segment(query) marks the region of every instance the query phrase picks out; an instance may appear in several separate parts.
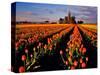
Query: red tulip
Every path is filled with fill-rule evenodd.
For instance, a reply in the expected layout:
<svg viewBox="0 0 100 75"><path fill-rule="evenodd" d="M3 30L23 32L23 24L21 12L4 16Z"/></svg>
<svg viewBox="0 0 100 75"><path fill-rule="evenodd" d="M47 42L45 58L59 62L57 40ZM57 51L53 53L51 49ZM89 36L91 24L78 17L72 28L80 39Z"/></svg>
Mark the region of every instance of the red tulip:
<svg viewBox="0 0 100 75"><path fill-rule="evenodd" d="M25 53L28 53L28 49L25 49Z"/></svg>
<svg viewBox="0 0 100 75"><path fill-rule="evenodd" d="M68 65L68 61L66 61L65 64Z"/></svg>
<svg viewBox="0 0 100 75"><path fill-rule="evenodd" d="M21 66L20 68L19 66L19 72L21 73L25 72L25 67Z"/></svg>
<svg viewBox="0 0 100 75"><path fill-rule="evenodd" d="M47 39L49 45L51 42L50 38Z"/></svg>
<svg viewBox="0 0 100 75"><path fill-rule="evenodd" d="M81 48L83 48L83 44L82 43Z"/></svg>
<svg viewBox="0 0 100 75"><path fill-rule="evenodd" d="M88 61L88 57L86 57L86 61Z"/></svg>
<svg viewBox="0 0 100 75"><path fill-rule="evenodd" d="M22 55L22 61L25 61L26 60L26 56L24 55Z"/></svg>
<svg viewBox="0 0 100 75"><path fill-rule="evenodd" d="M44 48L45 49L47 49L47 45L45 43Z"/></svg>
<svg viewBox="0 0 100 75"><path fill-rule="evenodd" d="M82 50L82 48L79 48L79 52L83 51Z"/></svg>
<svg viewBox="0 0 100 75"><path fill-rule="evenodd" d="M86 48L83 48L82 52L83 54L86 53Z"/></svg>
<svg viewBox="0 0 100 75"><path fill-rule="evenodd" d="M16 49L17 51L18 49L20 44L18 43L20 42L17 42L15 47Z"/></svg>
<svg viewBox="0 0 100 75"><path fill-rule="evenodd" d="M31 57L33 57L32 53L30 56Z"/></svg>
<svg viewBox="0 0 100 75"><path fill-rule="evenodd" d="M75 69L75 67L73 66L71 66L71 70Z"/></svg>
<svg viewBox="0 0 100 75"><path fill-rule="evenodd" d="M19 47L19 42L16 42L16 47Z"/></svg>
<svg viewBox="0 0 100 75"><path fill-rule="evenodd" d="M63 53L62 49L61 51L60 49L60 55L64 54Z"/></svg>
<svg viewBox="0 0 100 75"><path fill-rule="evenodd" d="M80 62L81 64L83 61L81 57Z"/></svg>
<svg viewBox="0 0 100 75"><path fill-rule="evenodd" d="M18 49L18 47L16 47L16 52Z"/></svg>
<svg viewBox="0 0 100 75"><path fill-rule="evenodd" d="M66 52L68 52L68 49L66 49Z"/></svg>
<svg viewBox="0 0 100 75"><path fill-rule="evenodd" d="M54 46L50 45L49 50L51 51L53 47Z"/></svg>
<svg viewBox="0 0 100 75"><path fill-rule="evenodd" d="M38 46L40 47L42 44L40 41Z"/></svg>
<svg viewBox="0 0 100 75"><path fill-rule="evenodd" d="M75 59L74 64L75 68L78 64L78 63Z"/></svg>
<svg viewBox="0 0 100 75"><path fill-rule="evenodd" d="M85 68L86 67L86 63L83 62L81 65L82 68Z"/></svg>

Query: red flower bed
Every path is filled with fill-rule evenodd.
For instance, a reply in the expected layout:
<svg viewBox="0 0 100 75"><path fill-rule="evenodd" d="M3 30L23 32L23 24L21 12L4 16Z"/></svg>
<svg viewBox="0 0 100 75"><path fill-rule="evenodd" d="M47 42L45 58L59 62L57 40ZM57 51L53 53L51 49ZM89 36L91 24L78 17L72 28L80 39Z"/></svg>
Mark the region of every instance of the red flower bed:
<svg viewBox="0 0 100 75"><path fill-rule="evenodd" d="M85 46L83 42L84 42L83 38L80 32L80 29L87 36L91 37L91 44L92 42L92 41L97 40L96 36L97 35L86 29L81 27L82 26L74 25L63 25L59 26L55 25L53 26L40 26L25 28L16 30L16 42L15 44L16 56L18 59L17 61L21 63L22 66L19 66L18 70L20 71L18 72L26 72L31 70L32 71L33 71L42 67L44 66L42 65L41 64L41 58L45 57L45 56L47 57L49 61L53 63L53 61L50 61L52 57L56 56L55 60L57 59L57 66L63 67L63 69L75 69L88 68L88 64L87 64L90 59L87 54L88 50L86 46ZM51 63L50 64L49 62L50 66L52 66ZM70 38L68 39L67 37L68 37ZM68 36L66 35L70 35Z"/></svg>

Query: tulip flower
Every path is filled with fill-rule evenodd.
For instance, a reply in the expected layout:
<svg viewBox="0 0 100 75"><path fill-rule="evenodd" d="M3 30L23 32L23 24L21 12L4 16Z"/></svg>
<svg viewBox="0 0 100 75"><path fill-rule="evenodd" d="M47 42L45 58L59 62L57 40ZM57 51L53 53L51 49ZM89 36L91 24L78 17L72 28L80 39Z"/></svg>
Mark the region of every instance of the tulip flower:
<svg viewBox="0 0 100 75"><path fill-rule="evenodd" d="M75 67L73 66L71 66L71 70L75 69Z"/></svg>
<svg viewBox="0 0 100 75"><path fill-rule="evenodd" d="M28 49L25 49L25 53L28 53Z"/></svg>
<svg viewBox="0 0 100 75"><path fill-rule="evenodd" d="M62 49L61 51L60 49L60 55L64 54L63 53Z"/></svg>
<svg viewBox="0 0 100 75"><path fill-rule="evenodd" d="M30 57L32 58L33 56L31 53Z"/></svg>
<svg viewBox="0 0 100 75"><path fill-rule="evenodd" d="M88 57L86 57L86 61L88 61Z"/></svg>
<svg viewBox="0 0 100 75"><path fill-rule="evenodd" d="M50 38L46 39L48 40L48 44L52 43L51 42Z"/></svg>
<svg viewBox="0 0 100 75"><path fill-rule="evenodd" d="M43 44L39 42L39 46L38 44L39 47Z"/></svg>
<svg viewBox="0 0 100 75"><path fill-rule="evenodd" d="M16 47L16 51L17 51L19 47Z"/></svg>
<svg viewBox="0 0 100 75"><path fill-rule="evenodd" d="M66 49L66 52L68 52L68 49Z"/></svg>
<svg viewBox="0 0 100 75"><path fill-rule="evenodd" d="M83 54L86 53L86 48L83 48L82 52Z"/></svg>
<svg viewBox="0 0 100 75"><path fill-rule="evenodd" d="M86 68L86 63L84 61L81 65L82 68Z"/></svg>
<svg viewBox="0 0 100 75"><path fill-rule="evenodd" d="M25 61L26 60L26 56L24 55L22 55L22 61Z"/></svg>
<svg viewBox="0 0 100 75"><path fill-rule="evenodd" d="M46 43L44 46L45 53L46 53L47 47Z"/></svg>
<svg viewBox="0 0 100 75"><path fill-rule="evenodd" d="M77 67L78 63L76 60L75 60L73 64L74 64L75 67Z"/></svg>
<svg viewBox="0 0 100 75"><path fill-rule="evenodd" d="M80 63L84 62L83 61L81 57L80 59Z"/></svg>
<svg viewBox="0 0 100 75"><path fill-rule="evenodd" d="M25 67L21 66L20 68L19 66L19 72L21 73L25 72Z"/></svg>
<svg viewBox="0 0 100 75"><path fill-rule="evenodd" d="M22 60L24 63L24 68L26 65L25 64L26 56L24 55L22 55Z"/></svg>
<svg viewBox="0 0 100 75"><path fill-rule="evenodd" d="M68 65L68 61L66 61L65 64Z"/></svg>

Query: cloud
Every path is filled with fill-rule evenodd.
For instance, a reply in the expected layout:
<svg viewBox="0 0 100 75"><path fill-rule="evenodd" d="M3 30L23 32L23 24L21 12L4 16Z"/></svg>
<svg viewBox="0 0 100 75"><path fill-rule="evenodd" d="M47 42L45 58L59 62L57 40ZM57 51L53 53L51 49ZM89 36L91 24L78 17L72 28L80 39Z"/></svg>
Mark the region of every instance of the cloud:
<svg viewBox="0 0 100 75"><path fill-rule="evenodd" d="M77 18L79 18L88 19L89 17L90 16L82 15L83 14L77 16Z"/></svg>
<svg viewBox="0 0 100 75"><path fill-rule="evenodd" d="M71 10L72 14L79 15L83 14L84 15L89 15L93 12L87 11L83 11L85 12L78 10Z"/></svg>
<svg viewBox="0 0 100 75"><path fill-rule="evenodd" d="M40 17L41 20L49 20L49 18L45 17Z"/></svg>
<svg viewBox="0 0 100 75"><path fill-rule="evenodd" d="M18 14L21 15L19 14L24 15L32 15L32 12L30 11L20 11L15 14Z"/></svg>
<svg viewBox="0 0 100 75"><path fill-rule="evenodd" d="M69 11L71 12L72 16L75 16L77 20L78 19L83 19L89 21L86 19L94 20L96 18L97 14L96 15L97 9L96 7L82 6L67 5L51 5L53 6L49 5L35 4L31 4L33 5L26 5L28 6L22 5L24 6L20 5L23 7L21 7L16 11L17 13L16 12L17 20L27 21L25 20L30 21L37 21L52 20L57 20L61 17L63 17L67 16Z"/></svg>
<svg viewBox="0 0 100 75"><path fill-rule="evenodd" d="M20 16L16 16L16 21L29 21L32 20L28 17L26 17L22 16L24 17Z"/></svg>
<svg viewBox="0 0 100 75"><path fill-rule="evenodd" d="M16 15L20 16L18 15L23 16L31 16L29 17L34 16L38 16L39 14L35 12L29 11L20 11L16 13Z"/></svg>

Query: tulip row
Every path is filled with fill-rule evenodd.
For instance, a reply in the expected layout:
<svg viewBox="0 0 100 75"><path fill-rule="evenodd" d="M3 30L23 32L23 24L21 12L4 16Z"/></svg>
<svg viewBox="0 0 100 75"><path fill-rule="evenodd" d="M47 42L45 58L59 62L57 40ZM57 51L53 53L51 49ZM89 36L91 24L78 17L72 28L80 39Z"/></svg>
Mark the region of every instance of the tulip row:
<svg viewBox="0 0 100 75"><path fill-rule="evenodd" d="M28 45L28 47L27 46L23 46L25 47L21 49L25 51L24 52L21 57L21 59L23 63L23 65L19 67L19 72L22 72L29 71L31 67L32 66L37 63L38 65L32 68L35 68L33 70L38 68L41 67L41 66L38 61L40 57L43 57L45 55L53 55L55 52L56 47L57 43L61 42L62 38L62 36L64 36L72 30L74 26L73 25L68 27L64 30L62 30L62 31L55 34L50 37L46 38L46 42L42 41L43 42L39 41L38 41L36 45L32 46L32 49L29 48L31 45ZM29 44L30 43L25 43L25 45Z"/></svg>
<svg viewBox="0 0 100 75"><path fill-rule="evenodd" d="M88 40L87 41L92 42L90 43L94 45L93 46L97 47L97 33L93 32L92 31L92 30L79 26L79 27L87 38Z"/></svg>
<svg viewBox="0 0 100 75"><path fill-rule="evenodd" d="M87 50L84 45L83 42L82 37L78 29L78 26L75 26L73 32L70 36L70 39L68 43L67 41L66 48L65 50L60 50L61 59L64 69L77 69L80 68L78 69L82 68L86 68L87 66L88 58L86 54Z"/></svg>
<svg viewBox="0 0 100 75"><path fill-rule="evenodd" d="M27 27L21 28L17 28L16 31L16 41L18 41L20 39L27 39L32 37L34 41L38 40L40 38L45 37L52 34L57 32L70 26L56 26L54 25L53 27L51 26L46 25L48 26L40 26L36 25L38 26Z"/></svg>
<svg viewBox="0 0 100 75"><path fill-rule="evenodd" d="M38 42L44 38L46 37L54 34L64 30L65 29L71 27L69 26L61 26L57 25L59 26L52 26L54 27L50 26L36 26L28 28L24 28L20 29L21 28L18 29L17 27L16 34L16 50L17 50L23 46L25 44L26 46L28 42L28 44L33 44L34 42Z"/></svg>

